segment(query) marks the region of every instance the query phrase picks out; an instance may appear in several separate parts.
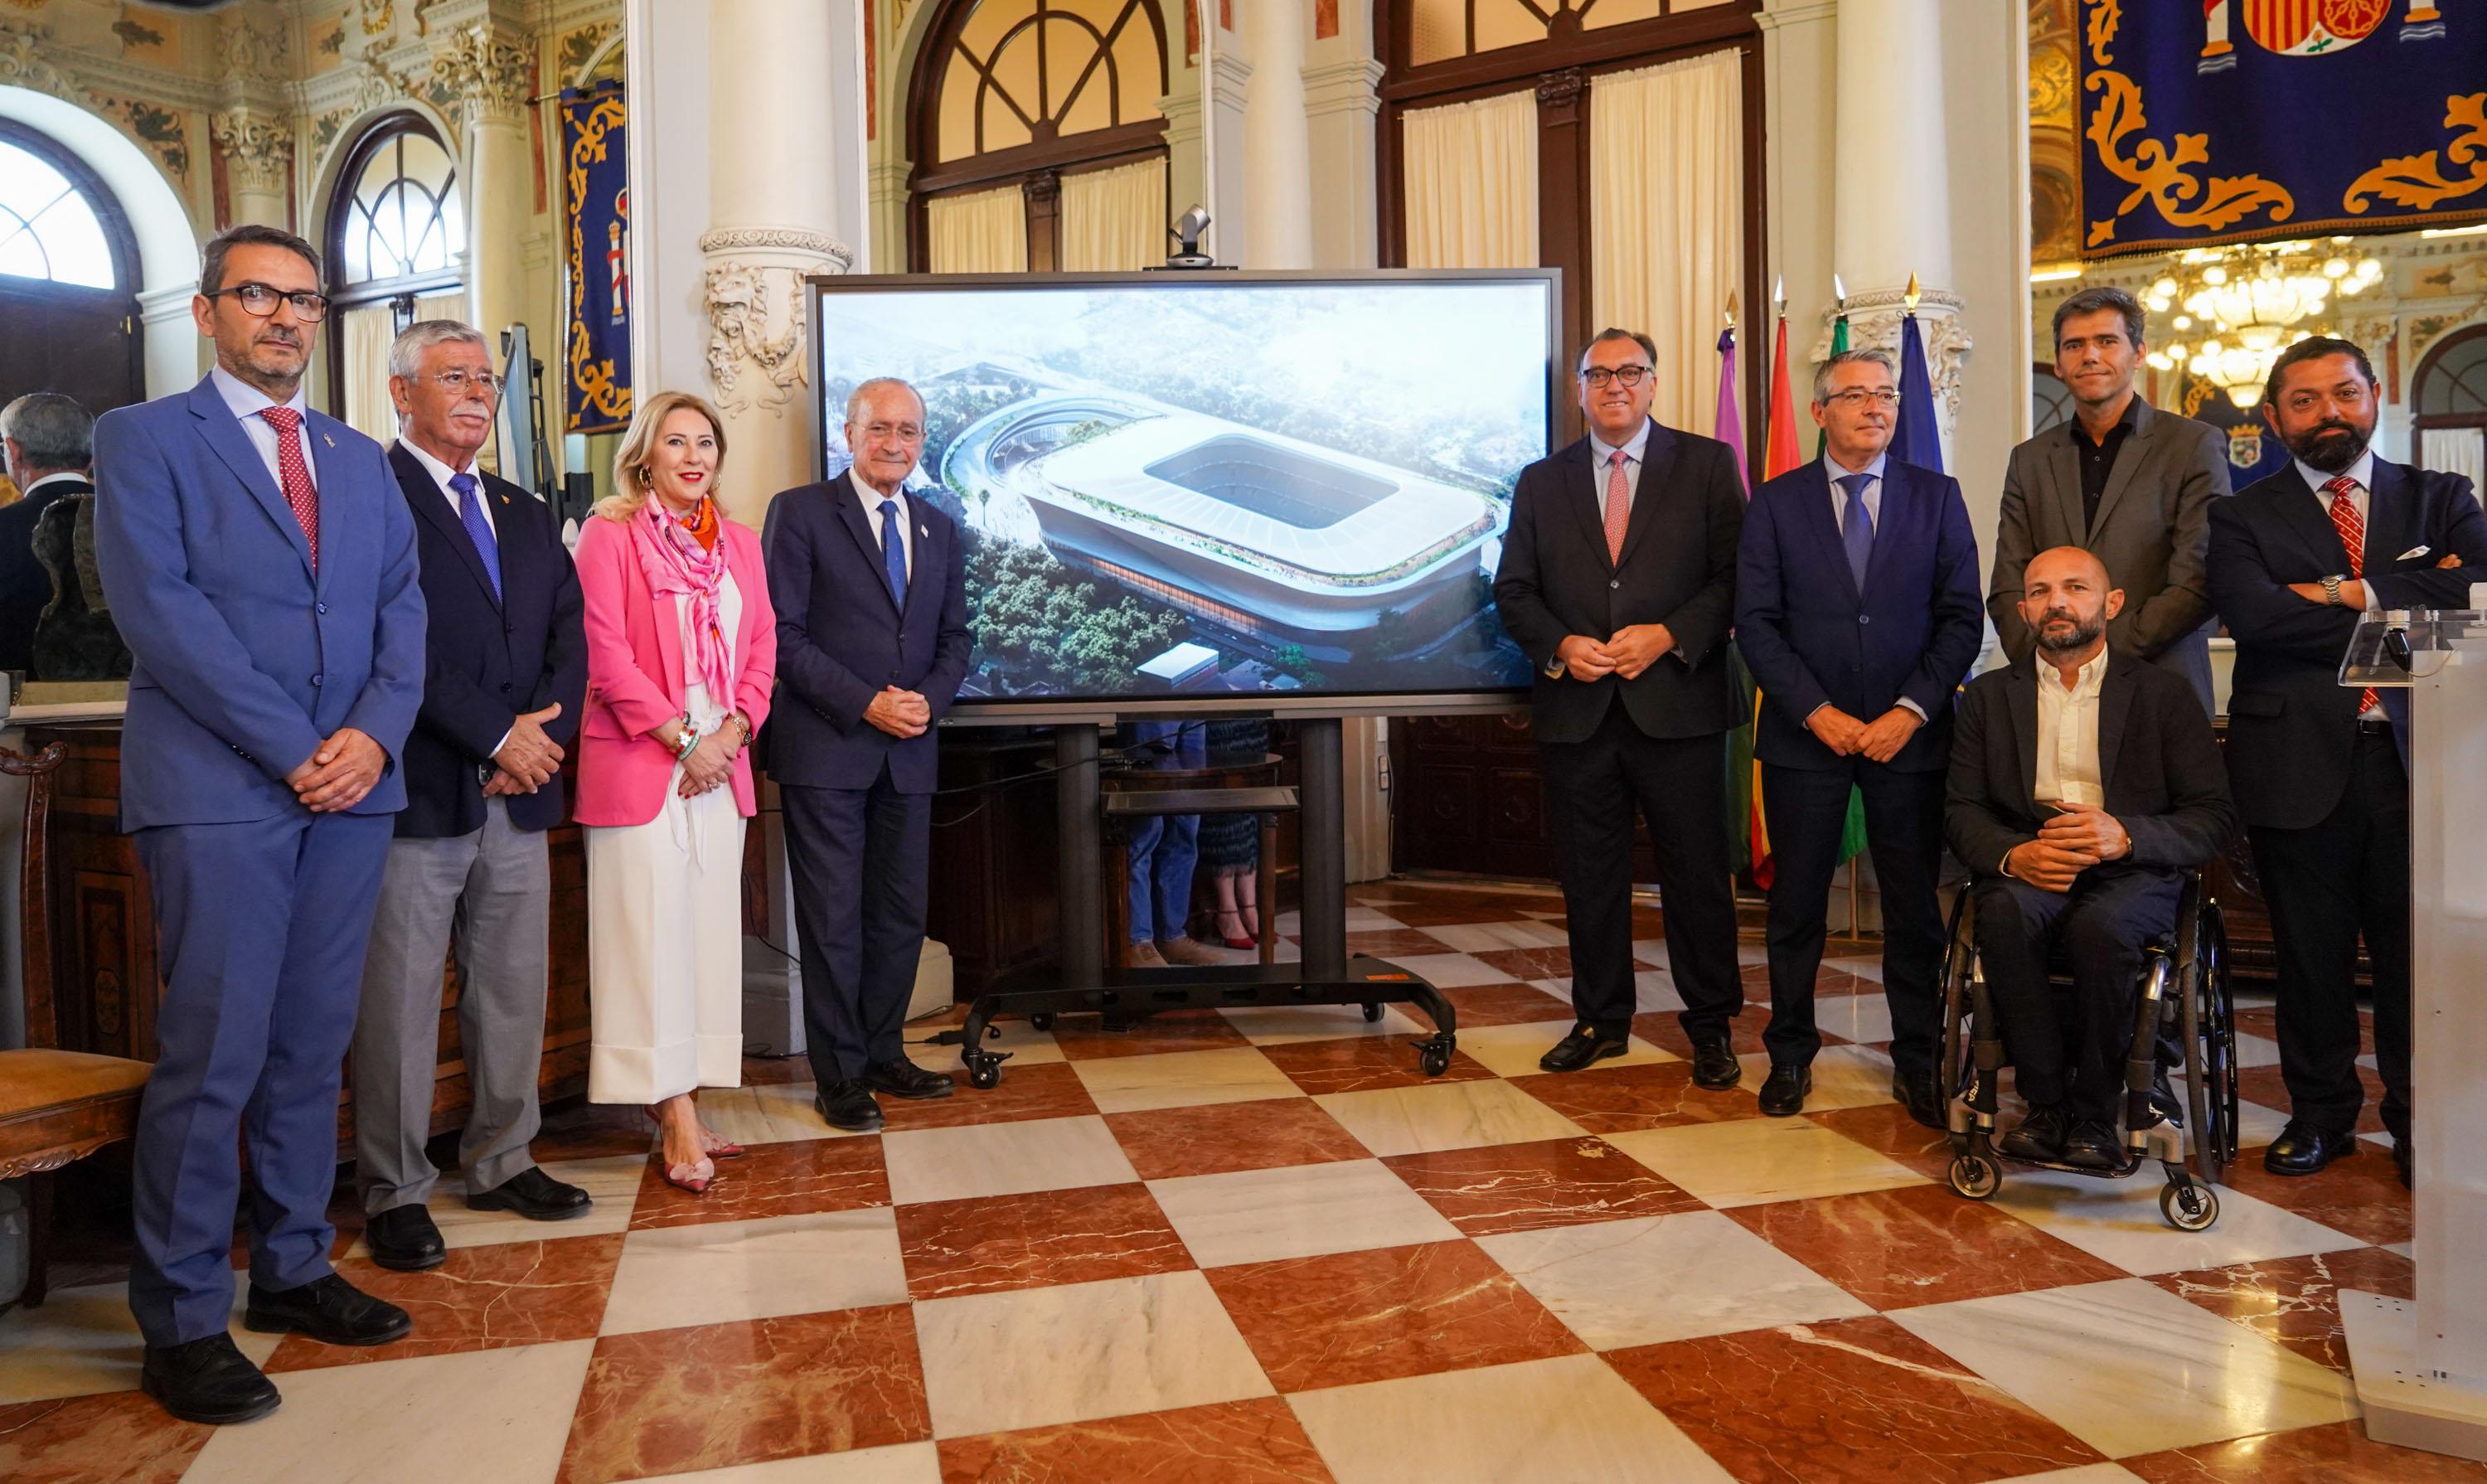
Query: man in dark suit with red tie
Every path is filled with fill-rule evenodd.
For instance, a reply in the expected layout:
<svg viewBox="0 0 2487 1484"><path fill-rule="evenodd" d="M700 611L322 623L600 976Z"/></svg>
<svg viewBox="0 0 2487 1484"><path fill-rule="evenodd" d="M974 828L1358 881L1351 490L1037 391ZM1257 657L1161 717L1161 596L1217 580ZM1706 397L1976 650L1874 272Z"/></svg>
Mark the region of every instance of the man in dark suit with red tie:
<svg viewBox="0 0 2487 1484"><path fill-rule="evenodd" d="M2373 454L2377 382L2365 352L2348 341L2317 336L2281 351L2265 389L2264 417L2293 456L2291 464L2213 507L2208 562L2214 604L2237 643L2226 757L2238 811L2249 831L2277 953L2277 1036L2292 1116L2264 1158L2272 1173L2306 1175L2354 1151L2363 1090L2356 1067L2361 1042L2352 982L2361 937L2370 957L2375 1051L2385 1090L2381 1112L2403 1181L2410 1175L2411 946L2406 693L2342 686L2337 671L2361 616L2397 608L2461 609L2487 561L2487 519L2468 478L2392 463Z"/></svg>
<svg viewBox="0 0 2487 1484"><path fill-rule="evenodd" d="M1503 626L1537 669L1531 702L1568 918L1576 1026L1540 1062L1548 1072L1575 1072L1626 1050L1636 1000L1630 915L1635 821L1645 816L1657 855L1668 963L1697 1084L1717 1090L1742 1079L1729 1030L1742 1002L1726 819L1724 735L1744 718L1724 658L1745 498L1733 453L1725 444L1654 423L1656 349L1645 334L1607 328L1583 350L1575 369L1588 435L1522 471L1494 591Z"/></svg>

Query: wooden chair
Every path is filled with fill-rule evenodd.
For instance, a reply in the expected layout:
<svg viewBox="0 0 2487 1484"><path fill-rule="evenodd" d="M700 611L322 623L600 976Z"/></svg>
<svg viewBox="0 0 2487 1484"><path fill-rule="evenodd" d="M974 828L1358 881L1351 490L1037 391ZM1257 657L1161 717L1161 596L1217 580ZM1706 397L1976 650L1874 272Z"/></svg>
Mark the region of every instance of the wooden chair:
<svg viewBox="0 0 2487 1484"><path fill-rule="evenodd" d="M133 1134L150 1064L126 1058L61 1050L51 976L47 827L52 773L67 753L56 742L31 758L0 746L0 771L28 779L21 855L20 919L23 949L21 968L26 1011L26 1050L0 1050L0 1179L29 1178L29 1267L21 1302L32 1308L45 1298L51 1206L51 1172Z"/></svg>

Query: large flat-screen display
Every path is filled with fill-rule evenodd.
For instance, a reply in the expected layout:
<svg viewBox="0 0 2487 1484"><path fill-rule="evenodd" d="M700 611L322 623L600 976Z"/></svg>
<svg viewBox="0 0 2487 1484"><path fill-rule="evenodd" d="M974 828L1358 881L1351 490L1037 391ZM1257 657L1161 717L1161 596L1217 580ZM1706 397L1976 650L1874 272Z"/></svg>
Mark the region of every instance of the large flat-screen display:
<svg viewBox="0 0 2487 1484"><path fill-rule="evenodd" d="M813 308L824 478L851 463L843 424L848 395L870 377L905 378L926 399L926 449L909 490L954 518L965 533L967 602L977 649L961 699L973 713L1390 710L1382 699L1507 697L1527 682L1527 662L1498 625L1490 593L1518 472L1548 451L1556 277L1537 271L1350 275L1220 272L816 279Z"/></svg>

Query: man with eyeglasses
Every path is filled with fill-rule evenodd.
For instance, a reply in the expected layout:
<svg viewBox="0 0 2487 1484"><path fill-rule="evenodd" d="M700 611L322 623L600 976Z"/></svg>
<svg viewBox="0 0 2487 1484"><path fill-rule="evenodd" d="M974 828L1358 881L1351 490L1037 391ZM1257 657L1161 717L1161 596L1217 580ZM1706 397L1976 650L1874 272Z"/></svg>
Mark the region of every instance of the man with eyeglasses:
<svg viewBox="0 0 2487 1484"><path fill-rule="evenodd" d="M913 1064L900 1034L921 957L928 888L931 803L938 763L934 730L966 675L972 642L965 616L963 542L952 518L905 488L924 453L927 411L922 398L903 379L880 378L864 380L849 397L843 434L853 462L834 479L783 491L769 505L763 538L770 600L777 615L780 703L768 725L767 766L780 792L795 900L808 1051L817 1079L816 1108L832 1128L868 1133L883 1124L876 1092L911 1100L951 1096L953 1078Z"/></svg>
<svg viewBox="0 0 2487 1484"><path fill-rule="evenodd" d="M586 672L582 592L551 510L531 492L479 467L501 392L484 334L457 321L424 321L401 332L389 352L390 389L401 426L388 459L415 523L427 614L427 672L421 709L401 759L408 805L396 819L367 961L352 1049L357 1178L372 1260L397 1272L430 1269L446 1260L445 1243L426 1205L439 1173L426 1154L437 1074L443 959L454 953L461 984L457 1013L471 1106L458 1150L467 1208L550 1221L586 1216L589 1193L538 1168L528 1149L541 1122L537 1093L547 981L550 877L545 832L565 815L559 768L582 715Z"/></svg>
<svg viewBox="0 0 2487 1484"><path fill-rule="evenodd" d="M157 1052L134 1140L130 1303L146 1344L140 1385L178 1418L212 1424L249 1420L278 1406L278 1391L230 1338L231 1253L246 1147L250 1168L248 1328L347 1345L385 1344L409 1332L407 1313L357 1290L330 1266L339 1079L356 1011L359 978L395 814L406 804L402 754L424 692L425 619L412 520L378 444L305 406L301 380L327 307L311 245L275 228L244 224L210 240L192 317L215 347L215 368L191 390L104 414L95 427L97 559L108 602L134 659L123 733L120 817L150 878L163 993L156 1014Z"/></svg>
<svg viewBox="0 0 2487 1484"><path fill-rule="evenodd" d="M1724 443L1658 425L1648 414L1656 394L1654 343L1638 332L1607 328L1585 347L1575 368L1588 435L1521 472L1494 592L1503 625L1536 668L1531 704L1567 913L1576 1025L1539 1062L1549 1072L1576 1072L1626 1051L1637 1005L1632 892L1635 815L1646 819L1657 858L1667 959L1694 1082L1711 1089L1733 1087L1743 1076L1731 1044L1731 1022L1743 1005L1726 829L1725 736L1744 716L1724 658L1745 498L1733 453Z"/></svg>
<svg viewBox="0 0 2487 1484"><path fill-rule="evenodd" d="M1825 455L1756 489L1742 532L1736 608L1736 640L1764 698L1755 743L1774 865L1766 925L1773 1008L1763 1042L1772 1065L1757 1100L1765 1115L1801 1113L1821 1039L1815 1017L1814 987L1827 935L1826 910L1853 791L1861 796L1880 896L1894 1096L1921 1125L1944 1126L1936 1081L1942 923L1937 895L1954 691L1976 658L1983 632L1975 541L1957 481L1886 456L1899 415L1895 369L1888 351L1870 348L1832 354L1815 373L1811 414L1826 434Z"/></svg>

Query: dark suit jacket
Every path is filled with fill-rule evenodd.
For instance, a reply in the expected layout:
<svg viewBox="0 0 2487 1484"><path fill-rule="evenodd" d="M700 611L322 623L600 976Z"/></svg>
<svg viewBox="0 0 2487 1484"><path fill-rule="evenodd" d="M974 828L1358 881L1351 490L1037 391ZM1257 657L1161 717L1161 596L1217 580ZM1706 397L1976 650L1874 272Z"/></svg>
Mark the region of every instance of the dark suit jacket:
<svg viewBox="0 0 2487 1484"><path fill-rule="evenodd" d="M1804 728L1804 718L1825 703L1870 723L1906 697L1928 718L1886 767L1922 773L1948 766L1953 693L1975 660L1983 636L1975 542L1957 481L1899 461L1886 461L1874 544L1861 596L1844 551L1826 465L1817 459L1762 485L1746 508L1740 544L1735 614L1736 642L1763 695L1754 755L1772 765L1830 770L1850 766Z"/></svg>
<svg viewBox="0 0 2487 1484"><path fill-rule="evenodd" d="M68 493L93 493L92 483L63 480L50 484L6 507L0 507L0 670L32 671L34 635L40 616L53 595L50 575L33 552L33 538L38 518L51 504Z"/></svg>
<svg viewBox="0 0 2487 1484"><path fill-rule="evenodd" d="M2338 670L2361 612L2305 601L2285 586L2349 571L2346 553L2320 496L2292 463L2215 507L2211 526L2211 583L2220 615L2237 643L2226 755L2243 819L2250 826L2302 829L2323 821L2339 802L2350 777L2359 690L2339 685ZM2369 591L2383 609L2467 608L2469 584L2487 577L2487 518L2467 478L2391 463L2378 457L2372 465L2363 561ZM2404 690L2385 689L2385 706L2404 734L2408 716ZM2439 572L2434 565L2449 554L2459 554L2463 566Z"/></svg>
<svg viewBox="0 0 2487 1484"><path fill-rule="evenodd" d="M973 640L965 619L963 542L951 518L910 491L906 506L915 530L907 600L903 613L884 580L880 551L851 475L784 491L769 504L763 539L770 597L777 613L779 697L764 753L768 773L780 784L850 789L870 788L885 765L899 793L932 793L936 773L936 730L907 741L891 737L863 718L877 693L892 685L923 694L936 722L947 712L967 670Z"/></svg>
<svg viewBox="0 0 2487 1484"><path fill-rule="evenodd" d="M482 828L485 819L482 772L517 714L558 703L563 711L545 730L568 751L582 718L587 672L580 586L552 510L521 488L482 470L482 497L491 503L503 590L497 602L480 555L438 485L413 456L393 442L389 461L413 516L428 616L425 695L402 761L408 801L394 829L399 838L452 838ZM565 801L559 775L531 794L508 797L508 816L515 828L539 831L561 823Z"/></svg>
<svg viewBox="0 0 2487 1484"><path fill-rule="evenodd" d="M2107 810L2132 836L2129 855L2096 869L2175 869L2201 865L2217 855L2236 828L2236 814L2209 717L2183 676L2111 652L2099 701L2099 758ZM1944 824L1950 849L1980 877L1996 876L2009 850L2037 836L2042 814L2034 799L2038 719L2037 660L2026 658L1970 681L1958 707Z"/></svg>
<svg viewBox="0 0 2487 1484"><path fill-rule="evenodd" d="M1494 591L1501 622L1537 672L1532 698L1534 735L1544 743L1585 741L1619 699L1639 731L1659 739L1681 739L1723 732L1743 722L1745 707L1729 679L1723 645L1731 622L1738 542L1746 505L1733 453L1724 443L1651 423L1619 563L1609 561L1598 501L1598 474L1586 437L1524 468L1518 482ZM1633 681L1611 674L1591 684L1545 674L1562 639L1578 632L1603 641L1624 626L1663 623L1676 647Z"/></svg>

